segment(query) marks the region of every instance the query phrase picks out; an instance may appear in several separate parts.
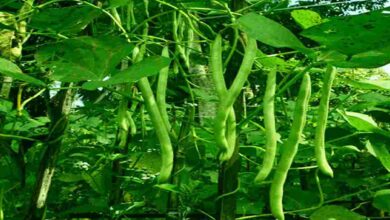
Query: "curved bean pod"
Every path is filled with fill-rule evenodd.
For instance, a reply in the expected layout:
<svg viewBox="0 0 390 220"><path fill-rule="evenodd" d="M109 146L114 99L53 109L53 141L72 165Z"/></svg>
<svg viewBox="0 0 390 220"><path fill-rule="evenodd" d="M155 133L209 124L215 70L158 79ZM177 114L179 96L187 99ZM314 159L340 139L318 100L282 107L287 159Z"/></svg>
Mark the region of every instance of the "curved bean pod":
<svg viewBox="0 0 390 220"><path fill-rule="evenodd" d="M161 116L168 131L173 133L173 136L176 136L172 130L171 125L169 121L166 104L166 93L168 78L169 70L169 66L166 67L160 70L158 79L156 97L156 101L161 114ZM162 52L162 56L165 57L169 58L169 50L167 46L165 46Z"/></svg>
<svg viewBox="0 0 390 220"><path fill-rule="evenodd" d="M221 35L217 35L216 39L214 41L211 45L210 52L210 70L213 80L218 97L220 100L224 98L227 92L227 90L223 74L222 50L222 39ZM227 120L227 131L224 137L227 137L227 141L230 151L234 151L234 148L236 140L236 124L235 113L233 107L230 107L229 114ZM230 152L227 154L233 154L233 152Z"/></svg>
<svg viewBox="0 0 390 220"><path fill-rule="evenodd" d="M151 88L148 79L145 77L138 81L138 85L140 89L153 125L160 143L161 150L161 154L162 162L158 181L159 183L168 181L170 177L172 171L173 165L173 156L174 158L173 150L168 131L165 126L156 102Z"/></svg>
<svg viewBox="0 0 390 220"><path fill-rule="evenodd" d="M251 71L253 64L255 60L257 51L257 47L256 40L248 37L248 42L246 48L243 60L240 67L236 77L233 82L231 86L227 92L224 98L220 100L217 115L215 119L215 125L214 129L215 137L217 145L220 149L219 161L223 162L229 160L233 154L234 150L234 146L230 146L226 138L226 122L229 115L230 109L232 108L235 101L239 95Z"/></svg>
<svg viewBox="0 0 390 220"><path fill-rule="evenodd" d="M331 92L331 88L336 75L336 71L334 67L328 65L328 66L323 79L323 84L321 94L321 98L318 113L317 125L315 133L315 142L314 140L315 148L315 154L317 162L319 169L323 174L333 177L333 171L327 160L326 156L325 147L325 133L328 115L329 107L329 101Z"/></svg>
<svg viewBox="0 0 390 220"><path fill-rule="evenodd" d="M162 161L161 165L160 174L158 178L158 183L166 182L169 180L173 167L173 162L174 156L172 144L169 135L169 133L165 125L155 98L148 79L149 78L145 77L140 79L137 83L141 92L143 98L151 120L156 132L157 137L159 140L161 152L161 157ZM138 54L136 54L136 62L142 61L146 48L144 44L140 49Z"/></svg>
<svg viewBox="0 0 390 220"><path fill-rule="evenodd" d="M266 85L266 89L265 94L263 100L263 109L265 129L266 139L266 151L263 160L262 168L260 170L255 179L255 183L260 183L266 179L272 170L274 163L277 145L277 136L275 123L274 106L274 101L276 86L276 72L277 71L273 70L268 73Z"/></svg>
<svg viewBox="0 0 390 220"><path fill-rule="evenodd" d="M281 158L276 170L271 186L270 193L270 205L272 214L279 220L284 220L283 205L282 201L283 197L283 190L287 175L298 149L299 141L303 131L306 121L306 115L310 96L311 92L311 83L310 76L306 73L303 78L300 88L294 111L292 127L289 136L283 149Z"/></svg>

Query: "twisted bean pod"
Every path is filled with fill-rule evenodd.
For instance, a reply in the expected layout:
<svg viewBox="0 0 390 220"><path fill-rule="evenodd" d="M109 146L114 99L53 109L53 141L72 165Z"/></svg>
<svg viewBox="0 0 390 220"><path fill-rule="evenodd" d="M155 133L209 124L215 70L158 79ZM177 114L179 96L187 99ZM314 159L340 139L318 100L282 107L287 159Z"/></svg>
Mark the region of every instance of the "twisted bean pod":
<svg viewBox="0 0 390 220"><path fill-rule="evenodd" d="M283 207L282 198L283 200L283 189L285 181L287 177L288 171L298 150L299 140L302 134L306 121L306 115L310 96L311 92L311 83L310 76L306 73L303 78L300 88L294 111L292 127L288 138L284 147L280 161L278 165L271 185L270 194L270 205L272 213L278 220L284 220Z"/></svg>
<svg viewBox="0 0 390 220"><path fill-rule="evenodd" d="M314 145L315 143L315 154L317 162L319 169L323 174L333 177L333 171L328 162L326 157L325 146L325 133L328 115L329 107L329 101L331 92L331 88L336 75L336 71L334 67L328 65L327 69L324 76L323 81L322 91L320 103L318 111L317 127L316 128Z"/></svg>
<svg viewBox="0 0 390 220"><path fill-rule="evenodd" d="M275 123L274 106L274 101L276 86L276 72L277 71L273 70L268 73L266 85L266 89L265 94L263 100L263 109L265 129L266 139L266 151L263 160L262 168L260 170L255 179L255 183L260 183L266 179L272 170L274 162L276 152L277 144L277 136Z"/></svg>
<svg viewBox="0 0 390 220"><path fill-rule="evenodd" d="M223 74L222 50L222 39L221 35L217 35L216 39L214 41L211 45L210 54L210 69L213 80L217 94L220 101L224 98L227 92L227 90ZM227 137L228 146L231 151L234 151L234 148L236 140L236 122L234 108L230 107L229 113L226 124L227 128L227 131L225 135L225 139ZM233 154L233 152L229 152L228 154Z"/></svg>
<svg viewBox="0 0 390 220"><path fill-rule="evenodd" d="M229 160L233 154L234 150L234 146L230 145L226 137L226 123L232 107L235 101L239 95L251 71L256 56L257 48L256 40L248 37L248 42L246 48L243 60L240 67L236 77L233 82L223 99L220 99L217 115L215 119L215 125L214 129L215 137L217 145L220 149L219 161L223 162Z"/></svg>

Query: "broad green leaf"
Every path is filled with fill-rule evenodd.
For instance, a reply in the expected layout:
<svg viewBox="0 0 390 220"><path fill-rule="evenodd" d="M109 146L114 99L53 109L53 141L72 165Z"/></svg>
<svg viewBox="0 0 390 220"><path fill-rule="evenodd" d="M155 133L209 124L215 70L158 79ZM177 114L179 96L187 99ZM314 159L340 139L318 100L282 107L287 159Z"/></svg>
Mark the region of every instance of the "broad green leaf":
<svg viewBox="0 0 390 220"><path fill-rule="evenodd" d="M363 89L373 89L386 90L390 90L390 80L362 80L360 81L348 80L347 83L352 86L356 88Z"/></svg>
<svg viewBox="0 0 390 220"><path fill-rule="evenodd" d="M111 85L125 83L134 82L144 77L151 76L156 74L163 68L169 65L171 59L164 57L156 56L154 57L149 57L131 66L127 69L120 71L116 72L111 78L106 81L93 81L87 82L82 85L83 88L89 90L93 90L97 88Z"/></svg>
<svg viewBox="0 0 390 220"><path fill-rule="evenodd" d="M101 10L88 6L83 6L80 5L76 6L67 7L59 8L47 8L43 9L37 14L33 15L30 23L29 24L30 27L44 31L47 31L57 33L76 33L84 29L90 22L101 14Z"/></svg>
<svg viewBox="0 0 390 220"><path fill-rule="evenodd" d="M317 13L311 10L307 10L303 9L304 10L295 10L291 12L291 15L295 21L297 23L304 29L306 29L319 24L322 23L322 19L320 15Z"/></svg>
<svg viewBox="0 0 390 220"><path fill-rule="evenodd" d="M366 142L365 146L368 152L378 159L384 167L388 171L390 172L390 154L385 141L383 141L383 137L379 137L381 138L371 138ZM387 141L389 140L388 138Z"/></svg>
<svg viewBox="0 0 390 220"><path fill-rule="evenodd" d="M326 50L321 52L319 59L319 61L323 61L328 63L336 67L345 68L377 68L385 65L390 62L390 46L386 46L388 47L379 48L375 50L360 53L353 55L349 57L346 55L334 50L328 51Z"/></svg>
<svg viewBox="0 0 390 220"><path fill-rule="evenodd" d="M327 47L327 49L337 51L340 53L345 55L350 58L354 55L369 52L373 53L382 48L388 48L390 44L390 29L388 25L390 22L390 15L379 11L374 11L374 12L358 15L343 17L333 17L329 19L329 21L312 27L303 31L301 35L311 39ZM360 56L368 56L366 53Z"/></svg>
<svg viewBox="0 0 390 220"><path fill-rule="evenodd" d="M21 69L15 64L8 60L1 58L0 59L0 74L11 77L15 79L27 82L33 84L43 86L47 85L46 84L40 80L23 73Z"/></svg>
<svg viewBox="0 0 390 220"><path fill-rule="evenodd" d="M116 71L115 67L124 57L130 53L133 48L133 46L123 39L118 37L108 36L94 38L92 37L80 37L66 40L59 43L47 45L39 49L35 57L38 63L42 66L52 69L50 79L66 82L76 82L86 80L100 80Z"/></svg>
<svg viewBox="0 0 390 220"><path fill-rule="evenodd" d="M375 193L374 197L373 206L378 209L386 212L390 212L390 189L383 189L385 190L380 190Z"/></svg>
<svg viewBox="0 0 390 220"><path fill-rule="evenodd" d="M378 128L379 130L377 123L369 116L361 113L353 112L345 112L345 115L344 115L346 119L349 124L357 129L357 130L362 131L373 132L377 131Z"/></svg>
<svg viewBox="0 0 390 220"><path fill-rule="evenodd" d="M282 25L266 17L259 15L255 13L248 13L238 19L238 23L240 28L244 31L250 36L256 39L261 42L274 47L281 48L285 47L290 48L306 53L311 53L310 49L305 47L297 37L289 30Z"/></svg>
<svg viewBox="0 0 390 220"><path fill-rule="evenodd" d="M352 220L364 220L367 218L366 217L351 211L345 208L345 207L333 205L327 205L329 206L324 206L321 208L317 210L310 216L310 220L347 220L345 219Z"/></svg>
<svg viewBox="0 0 390 220"><path fill-rule="evenodd" d="M381 129L373 119L369 116L361 113L353 112L344 112L346 113L341 113L342 115L347 121L350 125L354 127L358 130L360 131L371 132L379 134L384 136L388 138L390 137L390 132L385 130Z"/></svg>

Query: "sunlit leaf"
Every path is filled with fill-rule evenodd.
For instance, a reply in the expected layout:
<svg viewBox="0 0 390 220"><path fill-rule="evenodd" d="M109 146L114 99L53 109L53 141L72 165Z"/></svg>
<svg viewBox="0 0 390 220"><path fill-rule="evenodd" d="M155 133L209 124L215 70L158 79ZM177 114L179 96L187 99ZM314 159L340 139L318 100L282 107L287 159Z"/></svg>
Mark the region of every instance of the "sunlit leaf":
<svg viewBox="0 0 390 220"><path fill-rule="evenodd" d="M390 212L390 189L384 189L376 192L374 196L373 206L378 209L386 212Z"/></svg>
<svg viewBox="0 0 390 220"><path fill-rule="evenodd" d="M285 47L290 48L306 53L310 53L310 50L304 46L298 38L289 30L282 25L268 18L258 14L254 13L248 13L238 19L239 27L249 35L254 38L261 42L274 47L281 48Z"/></svg>
<svg viewBox="0 0 390 220"><path fill-rule="evenodd" d="M135 82L144 77L151 76L156 74L163 68L169 65L171 59L163 57L156 56L154 57L149 57L139 62L134 64L128 68L124 70L116 72L111 78L105 81L93 81L84 83L82 87L88 90L93 90L97 88L111 85L131 82Z"/></svg>
<svg viewBox="0 0 390 220"><path fill-rule="evenodd" d="M325 46L327 50L335 51L345 56L344 58L339 57L331 60L332 64L339 67L352 68L372 68L382 66L390 62L390 29L387 27L390 22L390 14L379 11L375 11L373 12L357 15L342 17L331 17L328 21L312 27L303 31L301 35L311 39Z"/></svg>
<svg viewBox="0 0 390 220"><path fill-rule="evenodd" d="M390 90L390 80L362 80L358 81L352 80L348 80L347 83L352 86L356 88L363 89L373 89L386 90Z"/></svg>
<svg viewBox="0 0 390 220"><path fill-rule="evenodd" d="M356 128L357 130L362 131L375 132L378 128L378 126L376 122L369 116L361 113L353 112L345 112L345 115L346 119L350 125Z"/></svg>
<svg viewBox="0 0 390 220"><path fill-rule="evenodd" d="M0 74L11 77L15 79L27 82L33 84L43 86L47 85L46 84L40 80L23 73L22 71L17 65L10 61L2 58L0 58Z"/></svg>
<svg viewBox="0 0 390 220"><path fill-rule="evenodd" d="M303 28L306 29L319 24L322 23L322 19L320 15L317 13L311 10L307 10L303 9L305 10L295 10L291 12L291 15L295 21L296 22Z"/></svg>
<svg viewBox="0 0 390 220"><path fill-rule="evenodd" d="M390 172L390 154L386 144L386 140L383 140L383 137L379 138L371 138L366 142L365 146L368 152L378 159L386 170ZM390 139L387 139L388 142Z"/></svg>

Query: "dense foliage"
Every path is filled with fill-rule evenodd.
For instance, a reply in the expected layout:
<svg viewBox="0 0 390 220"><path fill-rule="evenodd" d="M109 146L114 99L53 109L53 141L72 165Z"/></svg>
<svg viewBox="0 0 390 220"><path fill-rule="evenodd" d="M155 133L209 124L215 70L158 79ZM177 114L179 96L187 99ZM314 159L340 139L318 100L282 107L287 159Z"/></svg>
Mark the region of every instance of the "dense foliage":
<svg viewBox="0 0 390 220"><path fill-rule="evenodd" d="M175 219L343 219L390 218L390 75L379 68L390 63L390 14L388 1L283 1L235 0L1 0L0 8L0 219L67 219L78 218L97 219L148 218Z"/></svg>

